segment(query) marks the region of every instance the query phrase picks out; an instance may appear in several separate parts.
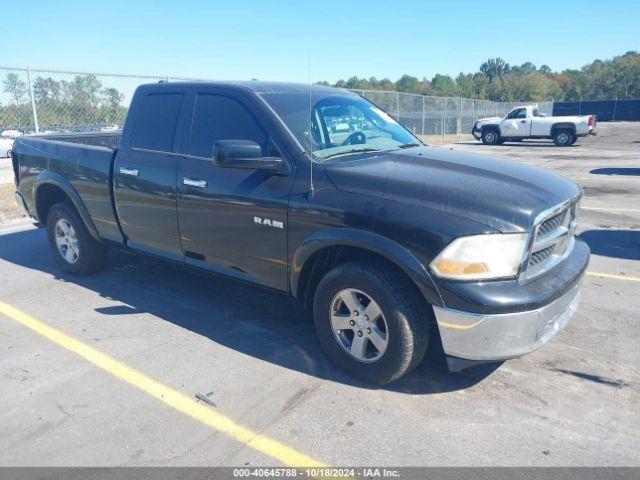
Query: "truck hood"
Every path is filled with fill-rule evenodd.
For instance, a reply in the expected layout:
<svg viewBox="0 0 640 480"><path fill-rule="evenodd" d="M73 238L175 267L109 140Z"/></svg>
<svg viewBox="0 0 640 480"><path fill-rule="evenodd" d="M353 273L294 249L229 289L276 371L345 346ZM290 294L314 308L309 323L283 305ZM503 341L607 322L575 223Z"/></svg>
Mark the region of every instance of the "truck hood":
<svg viewBox="0 0 640 480"><path fill-rule="evenodd" d="M477 120L476 125L480 126L484 124L495 124L499 123L502 119L502 117L485 117L487 118L482 118Z"/></svg>
<svg viewBox="0 0 640 480"><path fill-rule="evenodd" d="M439 147L418 147L410 149L387 152L376 156L326 164L327 175L339 190L425 207L425 216L431 210L443 212L480 223L500 232L526 231L531 228L537 215L569 199L577 199L581 194L580 188L574 183L554 173L519 163Z"/></svg>

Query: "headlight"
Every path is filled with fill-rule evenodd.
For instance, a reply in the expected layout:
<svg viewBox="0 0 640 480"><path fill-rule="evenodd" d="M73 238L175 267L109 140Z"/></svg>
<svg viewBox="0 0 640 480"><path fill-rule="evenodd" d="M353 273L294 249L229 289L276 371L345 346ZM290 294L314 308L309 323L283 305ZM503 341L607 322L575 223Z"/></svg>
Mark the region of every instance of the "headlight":
<svg viewBox="0 0 640 480"><path fill-rule="evenodd" d="M430 264L431 268L439 277L462 280L502 278L515 276L518 272L528 235L524 233L519 234L490 234L470 236L457 238L446 247L440 253Z"/></svg>

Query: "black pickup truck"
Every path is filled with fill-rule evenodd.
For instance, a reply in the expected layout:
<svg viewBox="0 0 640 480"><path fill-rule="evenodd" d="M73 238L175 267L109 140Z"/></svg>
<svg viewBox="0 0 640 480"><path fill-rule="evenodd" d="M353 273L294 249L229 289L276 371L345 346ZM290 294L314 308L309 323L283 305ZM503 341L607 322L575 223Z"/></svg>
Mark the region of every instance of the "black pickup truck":
<svg viewBox="0 0 640 480"><path fill-rule="evenodd" d="M163 83L140 86L135 92L118 149L26 137L15 140L13 159L18 201L47 233L53 256L62 271L84 275L101 269L109 246L157 256L182 264L287 292L312 308L319 340L330 359L354 376L377 385L393 381L420 363L432 336L441 343L452 371L477 363L512 358L531 352L552 338L563 327L577 306L581 280L589 259L589 248L574 235L581 188L556 174L521 164L425 145L380 108L352 92L316 86L256 82Z"/></svg>

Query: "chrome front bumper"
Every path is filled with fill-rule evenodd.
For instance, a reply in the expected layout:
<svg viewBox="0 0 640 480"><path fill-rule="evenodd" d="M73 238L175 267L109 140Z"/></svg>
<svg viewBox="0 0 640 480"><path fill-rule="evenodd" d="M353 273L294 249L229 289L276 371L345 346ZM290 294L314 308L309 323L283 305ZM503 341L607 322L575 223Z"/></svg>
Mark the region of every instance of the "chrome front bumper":
<svg viewBox="0 0 640 480"><path fill-rule="evenodd" d="M566 324L576 309L579 301L581 286L581 280L562 296L551 303L535 310L503 314L478 314L433 306L444 350L448 356L477 361L497 361L521 356L537 349L554 337Z"/></svg>

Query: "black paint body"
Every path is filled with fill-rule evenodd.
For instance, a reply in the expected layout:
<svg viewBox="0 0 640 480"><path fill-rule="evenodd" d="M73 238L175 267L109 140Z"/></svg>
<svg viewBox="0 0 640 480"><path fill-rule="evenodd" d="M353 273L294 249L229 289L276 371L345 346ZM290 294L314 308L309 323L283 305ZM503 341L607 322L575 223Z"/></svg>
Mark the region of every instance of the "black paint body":
<svg viewBox="0 0 640 480"><path fill-rule="evenodd" d="M130 248L297 295L302 271L317 251L332 246L353 246L382 255L407 273L431 304L482 313L499 313L538 308L559 297L579 280L588 263L588 247L577 239L574 253L550 271L528 283L515 280L472 282L459 282L440 280L429 271L429 262L456 237L483 233L531 231L536 215L582 193L577 185L553 173L517 163L435 147L419 147L380 153L366 153L326 163L313 163L308 154L259 94L265 91L302 87L249 81L245 83L172 83L141 86L134 95L118 150L26 137L18 138L13 146L17 188L33 218L41 215L38 198L42 187L55 187L65 192L95 237ZM214 164L211 158L191 154L192 122L196 98L206 93L233 98L249 111L284 161L281 171L232 168ZM136 147L135 127L142 99L157 92L182 94L170 151L160 152ZM183 184L184 177L207 181L204 189ZM256 218L282 222L284 229L259 223ZM121 175L122 167L138 170L138 176ZM313 171L313 196L310 192L311 167Z"/></svg>

